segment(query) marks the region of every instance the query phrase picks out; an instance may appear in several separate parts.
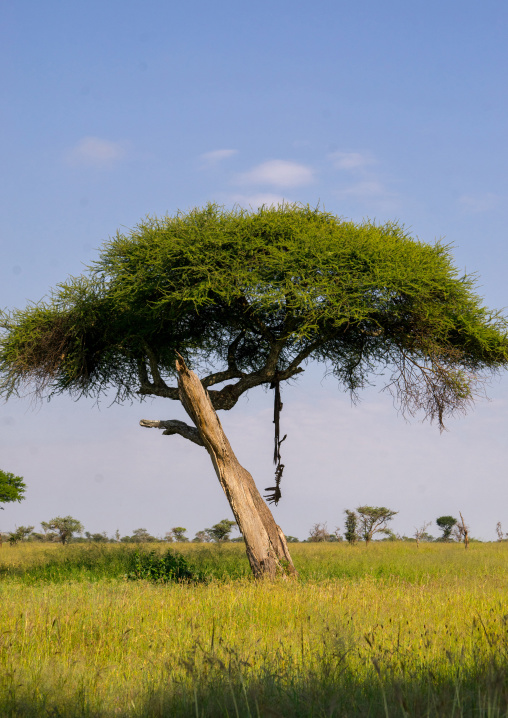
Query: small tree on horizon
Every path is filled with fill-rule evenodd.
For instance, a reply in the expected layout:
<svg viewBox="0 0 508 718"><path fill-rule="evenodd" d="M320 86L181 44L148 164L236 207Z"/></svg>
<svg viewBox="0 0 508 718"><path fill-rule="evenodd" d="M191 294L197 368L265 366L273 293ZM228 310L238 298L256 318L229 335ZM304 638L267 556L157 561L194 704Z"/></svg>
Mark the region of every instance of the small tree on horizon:
<svg viewBox="0 0 508 718"><path fill-rule="evenodd" d="M177 434L208 452L242 535L253 574L257 577L295 571L284 535L248 471L238 461L216 413L233 408L244 393L260 386L274 391L274 437L275 483L264 491L269 504L280 500L282 471L280 425L281 387L301 374L309 361L319 362L355 400L373 376L387 375L386 387L405 416L420 413L443 428L446 418L466 411L481 393L487 377L508 364L508 322L501 314L487 310L477 295L473 276L460 276L452 261L450 246L424 244L395 223L355 223L310 206L287 204L253 211L206 206L165 218L149 217L128 233L120 233L105 243L98 259L84 275L60 284L46 301L0 315L0 395L8 398L27 389L38 398L70 393L74 397L99 397L113 390L119 403L152 395L181 403L192 423L171 419L141 419L141 426L162 429L165 436Z"/></svg>
<svg viewBox="0 0 508 718"><path fill-rule="evenodd" d="M414 538L416 539L417 548L419 548L420 541L432 541L434 538L427 533L427 528L433 523L429 521L430 522L424 522L419 528L415 528Z"/></svg>
<svg viewBox="0 0 508 718"><path fill-rule="evenodd" d="M230 540L230 535L233 528L236 528L236 522L228 519L224 519L219 522L211 527L212 528L205 529L205 533L214 541L218 543Z"/></svg>
<svg viewBox="0 0 508 718"><path fill-rule="evenodd" d="M209 534L207 530L198 530L200 531L196 532L195 536L192 540L192 542L197 543L208 543L214 540L212 538Z"/></svg>
<svg viewBox="0 0 508 718"><path fill-rule="evenodd" d="M345 531L344 536L346 540L351 545L356 544L359 538L358 531L358 522L359 520L357 515L354 511L346 509L344 513L346 514L345 525Z"/></svg>
<svg viewBox="0 0 508 718"><path fill-rule="evenodd" d="M501 522L497 522L496 527L497 540L500 541L506 541L508 538L508 534L504 534L503 531Z"/></svg>
<svg viewBox="0 0 508 718"><path fill-rule="evenodd" d="M309 532L308 542L324 542L329 540L329 533L327 523L317 523L312 526Z"/></svg>
<svg viewBox="0 0 508 718"><path fill-rule="evenodd" d="M181 527L173 527L170 532L175 542L188 542L189 538L185 535L187 530L186 528L179 526Z"/></svg>
<svg viewBox="0 0 508 718"><path fill-rule="evenodd" d="M371 541L376 533L382 533L389 537L392 532L386 525L399 512L383 507L361 506L356 509L359 519L359 528L360 534L367 544Z"/></svg>
<svg viewBox="0 0 508 718"><path fill-rule="evenodd" d="M8 536L8 540L11 545L15 545L19 542L26 541L32 534L35 526L20 526L16 528L14 532L9 532Z"/></svg>
<svg viewBox="0 0 508 718"><path fill-rule="evenodd" d="M443 535L437 540L441 541L448 542L452 540L452 532L453 528L457 523L457 519L450 515L446 515L437 518L436 523L441 530Z"/></svg>
<svg viewBox="0 0 508 718"><path fill-rule="evenodd" d="M85 537L88 542L101 543L105 543L110 541L106 532L101 532L91 533L88 531L84 532Z"/></svg>
<svg viewBox="0 0 508 718"><path fill-rule="evenodd" d="M64 517L57 517L47 522L41 522L41 525L45 533L50 530L56 532L59 540L63 545L67 544L74 534L81 534L84 529L83 525L76 519L70 516Z"/></svg>
<svg viewBox="0 0 508 718"><path fill-rule="evenodd" d="M470 539L469 538L469 531L470 531L469 527L465 522L463 516L461 512L459 512L460 517L461 521L457 523L455 527L456 533L456 538L458 542L463 541L466 549L468 549Z"/></svg>

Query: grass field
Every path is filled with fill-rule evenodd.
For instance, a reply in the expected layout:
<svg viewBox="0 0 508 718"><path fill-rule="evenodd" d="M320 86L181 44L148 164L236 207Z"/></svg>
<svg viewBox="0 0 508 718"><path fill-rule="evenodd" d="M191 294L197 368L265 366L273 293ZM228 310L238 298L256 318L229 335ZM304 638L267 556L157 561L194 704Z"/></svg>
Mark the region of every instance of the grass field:
<svg viewBox="0 0 508 718"><path fill-rule="evenodd" d="M243 545L206 546L177 545L206 581L187 584L158 584L123 579L134 547L89 545L51 546L36 544L2 548L0 555L0 716L280 716L286 718L297 716L478 716L489 718L508 715L508 544L471 544L467 552L457 544L415 544L383 542L353 547L341 544L297 544L290 546L301 579L258 584L250 579Z"/></svg>

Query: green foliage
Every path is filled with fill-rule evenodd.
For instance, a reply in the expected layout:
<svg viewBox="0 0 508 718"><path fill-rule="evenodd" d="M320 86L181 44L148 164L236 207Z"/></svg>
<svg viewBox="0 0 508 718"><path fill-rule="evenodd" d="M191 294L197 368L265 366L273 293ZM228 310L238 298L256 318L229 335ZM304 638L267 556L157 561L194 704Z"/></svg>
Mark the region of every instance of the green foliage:
<svg viewBox="0 0 508 718"><path fill-rule="evenodd" d="M218 542L228 541L230 537L231 532L236 525L236 522L228 519L223 519L218 523L207 529L204 530L213 541Z"/></svg>
<svg viewBox="0 0 508 718"><path fill-rule="evenodd" d="M385 507L359 506L356 510L359 517L360 532L361 536L368 544L376 533L382 533L389 537L392 532L386 525L398 512L390 510Z"/></svg>
<svg viewBox="0 0 508 718"><path fill-rule="evenodd" d="M444 541L450 541L453 527L457 524L457 519L451 516L447 515L448 516L442 516L436 519L436 523L443 533L439 540Z"/></svg>
<svg viewBox="0 0 508 718"><path fill-rule="evenodd" d="M159 583L175 581L193 581L201 578L191 568L183 556L168 549L162 555L154 550L149 552L135 551L132 557L132 566L131 571L127 574L127 578L131 580L147 580Z"/></svg>
<svg viewBox="0 0 508 718"><path fill-rule="evenodd" d="M35 526L27 526L29 527L22 526L18 526L14 532L9 532L8 536L8 540L11 545L16 545L19 541L23 541L32 535L33 530Z"/></svg>
<svg viewBox="0 0 508 718"><path fill-rule="evenodd" d="M423 244L396 224L352 223L311 207L288 205L251 212L239 209L230 211L211 205L172 217L148 218L127 234L119 233L104 245L99 258L86 274L58 286L48 301L2 316L4 331L0 344L0 392L7 397L28 383L39 396L68 391L75 395L96 395L115 387L118 400L148 394L175 397L165 383L174 372L175 350L194 368L227 366L227 378L239 379L238 393L272 380L276 374L283 380L295 376L303 363L311 358L328 365L344 388L355 394L382 365L389 369L389 386L406 412L423 411L425 415L442 423L443 417L467 408L484 373L504 367L508 360L507 319L484 308L475 292L472 276L459 277L448 246ZM219 397L211 397L219 408L230 408L239 396ZM225 380L223 376L210 379L206 386Z"/></svg>
<svg viewBox="0 0 508 718"><path fill-rule="evenodd" d="M489 543L472 542L467 553L460 544L438 542L424 543L417 550L416 541L373 541L366 552L365 546L349 546L344 542L292 543L291 553L299 574L298 585L314 582L374 580L391 580L425 586L431 580L454 591L457 574L463 583L472 586L476 584L478 577L488 575L495 585L504 586L508 578L508 562L506 558L506 543ZM0 553L0 576L3 581L9 578L29 584L40 582L60 583L67 580L89 582L104 580L121 580L133 570L133 555L141 548L122 544L85 543L68 545L28 542L21 547ZM233 542L218 544L182 544L178 552L183 555L195 574L206 577L207 581L226 582L240 580L252 581L252 577L244 546ZM166 550L167 544L154 545L154 550L161 554Z"/></svg>
<svg viewBox="0 0 508 718"><path fill-rule="evenodd" d="M64 517L57 517L47 522L41 522L41 525L44 531L56 531L61 542L64 545L72 538L75 533L81 534L84 529L83 525L76 519L70 516Z"/></svg>
<svg viewBox="0 0 508 718"><path fill-rule="evenodd" d="M85 533L86 540L93 542L104 543L108 543L109 541L108 537L106 533L107 532L97 533L93 533L93 534L87 531Z"/></svg>
<svg viewBox="0 0 508 718"><path fill-rule="evenodd" d="M188 537L185 535L187 530L186 528L180 526L172 528L170 534L172 538L175 542L184 543L189 541Z"/></svg>
<svg viewBox="0 0 508 718"><path fill-rule="evenodd" d="M4 503L16 501L19 502L24 499L24 494L26 489L26 485L24 482L22 477L15 476L14 474L0 470L0 503ZM0 506L0 510L5 507Z"/></svg>
<svg viewBox="0 0 508 718"><path fill-rule="evenodd" d="M192 539L193 543L205 543L209 542L213 540L210 536L207 530L201 530L197 532L196 533L194 539ZM172 538L172 536L170 540L174 540Z"/></svg>
<svg viewBox="0 0 508 718"><path fill-rule="evenodd" d="M134 530L131 537L125 537L128 541L136 543L155 542L156 538L149 533L145 528L139 528Z"/></svg>
<svg viewBox="0 0 508 718"><path fill-rule="evenodd" d="M65 546L35 542L23 547L24 557L23 562L17 562L12 566L0 565L0 575L3 580L9 578L31 584L43 582L54 583L61 583L67 581L77 581L94 582L100 580L121 579L132 569L134 548L125 546L97 543L70 544Z"/></svg>
<svg viewBox="0 0 508 718"><path fill-rule="evenodd" d="M358 516L354 511L346 509L344 513L346 514L345 527L345 531L344 536L346 540L350 545L354 545L358 540Z"/></svg>

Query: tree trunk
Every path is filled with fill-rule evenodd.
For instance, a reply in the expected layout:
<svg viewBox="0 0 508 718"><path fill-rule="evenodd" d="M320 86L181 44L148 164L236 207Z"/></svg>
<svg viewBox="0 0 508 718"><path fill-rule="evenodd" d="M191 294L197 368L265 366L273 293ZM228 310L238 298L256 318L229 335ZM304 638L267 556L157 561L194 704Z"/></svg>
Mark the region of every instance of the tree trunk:
<svg viewBox="0 0 508 718"><path fill-rule="evenodd" d="M297 575L283 533L276 523L267 505L261 496L250 473L240 465L231 447L207 393L196 374L187 368L181 357L177 362L179 395L181 402L197 429L205 447L210 455L217 475L245 541L247 554L253 574L257 578L267 577L274 578L278 573Z"/></svg>

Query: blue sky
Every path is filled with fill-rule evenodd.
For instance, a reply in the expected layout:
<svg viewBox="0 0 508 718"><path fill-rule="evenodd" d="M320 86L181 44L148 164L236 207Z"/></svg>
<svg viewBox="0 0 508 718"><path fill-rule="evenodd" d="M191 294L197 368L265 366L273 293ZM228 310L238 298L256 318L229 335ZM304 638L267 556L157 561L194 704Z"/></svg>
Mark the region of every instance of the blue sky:
<svg viewBox="0 0 508 718"><path fill-rule="evenodd" d="M144 215L172 213L212 201L250 206L287 200L320 205L338 215L355 219L398 220L426 242L442 237L454 244L457 266L480 273L480 290L488 305L501 308L508 304L506 281L507 173L506 4L501 2L297 2L112 2L4 2L0 45L2 106L2 147L0 307L25 306L94 259L96 248L119 228L133 227ZM285 493L275 515L285 531L304 538L315 521L341 526L343 509L370 502L400 510L393 528L410 533L425 520L461 510L475 535L493 539L496 521L506 522L506 431L508 383L504 377L490 389L491 402L482 404L466 418L451 422L448 433L397 417L389 398L372 389L357 409L317 368L309 368L301 381L285 390ZM92 531L129 532L141 525L160 535L176 524L187 526L190 534L230 514L205 453L176 436L170 439L137 427L140 418L184 418L173 403L156 401L122 408L60 399L33 410L27 398L0 406L0 467L26 477L29 498L0 515L2 530L71 513ZM270 395L254 393L224 419L236 451L262 487L272 484Z"/></svg>

